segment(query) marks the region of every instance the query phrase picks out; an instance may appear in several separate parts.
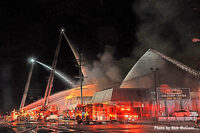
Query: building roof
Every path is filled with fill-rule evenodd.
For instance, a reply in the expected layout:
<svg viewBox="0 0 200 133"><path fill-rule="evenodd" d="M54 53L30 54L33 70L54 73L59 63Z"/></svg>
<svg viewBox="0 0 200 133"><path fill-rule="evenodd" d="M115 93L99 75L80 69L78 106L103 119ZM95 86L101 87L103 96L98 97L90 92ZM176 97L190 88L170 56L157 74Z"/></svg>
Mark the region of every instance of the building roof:
<svg viewBox="0 0 200 133"><path fill-rule="evenodd" d="M137 62L132 68L127 75L123 81L120 87L123 88L154 88L154 80L153 71L154 73L157 68L157 80L159 80L161 85L162 84L167 84L172 85L176 87L191 87L189 84L189 80L193 78L199 77L200 73L197 71L173 59L164 55L164 54L152 49L149 49ZM159 87L159 83L157 83L158 88ZM185 82L186 84L182 83Z"/></svg>
<svg viewBox="0 0 200 133"><path fill-rule="evenodd" d="M56 104L58 105L59 103L63 106L65 102L66 99L70 99L71 98L80 96L80 88L78 87L79 88L75 88L59 92L54 94L49 97L49 104L51 105ZM83 92L84 96L93 96L93 95L96 91L96 85L94 84L89 85L83 86ZM41 99L24 107L24 109L28 110L31 109L36 108L42 106L44 102L44 98Z"/></svg>
<svg viewBox="0 0 200 133"><path fill-rule="evenodd" d="M101 103L110 102L119 101L123 102L134 101L139 101L148 100L146 99L150 98L150 93L149 89L144 88L140 89L142 88L110 88L112 89L103 90L105 91L96 92L93 97L91 101L89 102L94 103Z"/></svg>

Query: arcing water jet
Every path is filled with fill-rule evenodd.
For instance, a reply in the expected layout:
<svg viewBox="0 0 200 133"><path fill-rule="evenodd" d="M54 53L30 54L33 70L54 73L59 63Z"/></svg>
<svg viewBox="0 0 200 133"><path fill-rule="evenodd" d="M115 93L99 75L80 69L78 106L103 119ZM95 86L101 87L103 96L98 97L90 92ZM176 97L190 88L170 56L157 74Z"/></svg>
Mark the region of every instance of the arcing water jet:
<svg viewBox="0 0 200 133"><path fill-rule="evenodd" d="M55 71L55 74L59 76L61 78L66 82L72 86L72 87L76 87L74 83L72 81L71 82L69 78L57 71ZM36 60L35 61L35 62L50 70L51 70L53 69L49 66L43 63Z"/></svg>
<svg viewBox="0 0 200 133"><path fill-rule="evenodd" d="M83 77L87 77L86 68L82 65L80 66L80 57L78 53L74 47L70 42L65 33L63 32L65 31L62 32L65 38L73 53L75 57L78 64L81 68L81 71L83 75Z"/></svg>

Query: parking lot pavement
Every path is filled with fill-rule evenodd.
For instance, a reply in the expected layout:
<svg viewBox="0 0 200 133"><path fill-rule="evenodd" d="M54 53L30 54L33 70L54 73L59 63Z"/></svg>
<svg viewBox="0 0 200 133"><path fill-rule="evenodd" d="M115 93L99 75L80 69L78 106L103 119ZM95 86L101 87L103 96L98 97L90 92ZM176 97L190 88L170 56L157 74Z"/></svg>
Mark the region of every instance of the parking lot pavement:
<svg viewBox="0 0 200 133"><path fill-rule="evenodd" d="M153 133L157 133L180 132L188 132L192 133L199 132L199 128L194 127L194 124L191 122L165 122L145 121L139 121L136 123L126 123L122 124L118 122L108 123L110 122L100 123L94 122L89 124L89 125L85 123L81 124L76 124L76 120L65 120L67 121L55 122L50 122L33 124L27 123L16 125L9 126L9 128L15 129L17 131L33 131L42 132L46 131L47 132L51 132L55 131L56 132L73 132L77 133L82 132L88 133L95 132L114 133L125 133L129 132L138 133L149 133L149 132ZM144 123L146 124L141 124Z"/></svg>
<svg viewBox="0 0 200 133"><path fill-rule="evenodd" d="M135 124L139 124L150 125L171 125L174 126L172 125L177 126L195 126L195 122L193 121L159 121L155 119L142 119L144 120L139 120L131 123Z"/></svg>
<svg viewBox="0 0 200 133"><path fill-rule="evenodd" d="M146 125L163 125L178 126L195 126L195 123L193 121L185 122L181 122L171 121L167 122L152 120L138 120L140 121L131 122L130 124ZM90 125L94 125L105 124L112 124L110 123L116 124L120 124L120 122L113 121L113 122L108 121L106 122L100 122L100 123L95 121L94 122L90 122ZM73 125L77 124L76 120L63 120L59 123L61 123L69 125ZM87 123L82 123L85 124Z"/></svg>

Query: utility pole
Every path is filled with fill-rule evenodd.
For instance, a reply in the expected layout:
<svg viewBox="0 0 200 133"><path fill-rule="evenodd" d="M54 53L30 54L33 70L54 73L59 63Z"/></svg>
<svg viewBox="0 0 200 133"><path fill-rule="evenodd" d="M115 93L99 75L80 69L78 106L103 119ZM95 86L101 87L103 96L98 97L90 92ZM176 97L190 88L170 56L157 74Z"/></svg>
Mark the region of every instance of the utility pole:
<svg viewBox="0 0 200 133"><path fill-rule="evenodd" d="M160 69L157 68L153 69L155 68L150 68L153 73L154 77L154 84L155 96L155 100L157 108L157 118L159 114L159 112L158 114L159 108L158 101L157 88L157 71Z"/></svg>
<svg viewBox="0 0 200 133"><path fill-rule="evenodd" d="M80 96L81 100L81 105L83 105L83 90L82 92L83 78L84 78L81 67L83 66L82 63L82 56L81 49L79 46L79 61L78 59L79 65L79 71L80 85L80 94L81 98Z"/></svg>
<svg viewBox="0 0 200 133"><path fill-rule="evenodd" d="M84 110L83 109L83 103L84 105L83 96L83 89L82 85L83 87L83 81L85 77L86 79L86 71L83 64L82 59L81 45L79 45L79 51L77 52L76 50L70 42L68 38L64 32L64 30L63 28L63 32L62 32L64 36L64 38L65 38L73 53L78 64L77 66L78 66L79 71L79 75L78 77L80 81L80 98L81 110L82 114Z"/></svg>

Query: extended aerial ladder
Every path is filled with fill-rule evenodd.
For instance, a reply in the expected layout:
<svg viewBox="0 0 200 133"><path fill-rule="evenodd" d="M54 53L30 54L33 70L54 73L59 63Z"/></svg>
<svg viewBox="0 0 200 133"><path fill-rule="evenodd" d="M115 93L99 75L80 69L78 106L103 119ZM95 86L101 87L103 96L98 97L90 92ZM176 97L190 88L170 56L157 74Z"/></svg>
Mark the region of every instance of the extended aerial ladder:
<svg viewBox="0 0 200 133"><path fill-rule="evenodd" d="M78 64L79 70L79 75L80 83L80 87L81 95L80 93L81 99L81 105L83 105L83 89L82 91L83 88L82 87L84 78L86 77L86 70L83 64L82 63L82 54L80 50L79 51L79 55L78 53L71 43L70 42L64 31L62 33L64 37L69 45L71 49Z"/></svg>
<svg viewBox="0 0 200 133"><path fill-rule="evenodd" d="M52 65L52 70L51 70L47 85L45 93L43 107L45 107L45 109L48 105L49 99L50 93L51 95L51 91L53 84L54 76L57 63L57 61L60 49L61 44L62 34L63 30L61 30L59 37L58 43L57 46L55 53L54 59Z"/></svg>
<svg viewBox="0 0 200 133"><path fill-rule="evenodd" d="M24 115L26 114L24 108L25 103L28 92L29 87L32 75L33 68L34 66L34 61L35 61L33 58L29 60L31 64L31 68L29 72L27 81L25 87L25 88L22 99L20 105L19 110L15 110L15 108L11 113L11 119L14 120L19 120L17 121L25 120L27 116L28 115Z"/></svg>
<svg viewBox="0 0 200 133"><path fill-rule="evenodd" d="M185 65L180 62L165 55L153 49L149 49L152 51L164 58L166 60L170 62L178 67L183 70L194 76L196 76L194 77L198 79L200 76L200 72Z"/></svg>
<svg viewBox="0 0 200 133"><path fill-rule="evenodd" d="M25 89L22 100L21 101L20 107L19 110L22 111L24 107L27 95L29 86L30 84L30 82L32 74L34 63L34 59L32 59L30 60L31 64L31 68L29 72L28 79L26 84Z"/></svg>
<svg viewBox="0 0 200 133"><path fill-rule="evenodd" d="M54 59L52 65L52 69L50 73L49 80L48 78L48 83L46 89L44 99L43 108L47 108L48 107L49 97L51 93L51 91L53 84L54 76L57 63L58 56L60 49L61 44L62 36L63 35L67 41L69 45L72 50L72 51L75 56L76 60L81 60L81 55L78 55L76 51L71 44L68 39L64 32L64 29L62 29L60 33L58 42L57 47L55 53ZM80 72L78 73L81 73L82 77L81 75L81 84L82 84L83 78L86 74L85 69L81 69L82 67L81 61L78 61L78 64L80 68ZM81 86L81 98L82 96L82 85ZM82 102L82 97L81 99L81 104Z"/></svg>
<svg viewBox="0 0 200 133"><path fill-rule="evenodd" d="M81 60L81 55L78 55L77 53L69 41L66 35L65 34L63 28L60 32L60 33L59 37L58 42L55 53L50 73L48 80L48 82L46 88L44 97L44 101L42 107L39 112L43 112L43 115L45 111L48 112L49 112L49 99L51 92L51 90L53 86L53 84L55 72L56 67L59 53L61 45L62 35L64 35L64 36L67 41L69 45L72 50L73 54L74 54L79 66L82 66L81 63L82 62L77 60ZM22 113L24 106L27 95L30 82L33 69L33 65L35 61L34 59L31 59L31 63L32 63L30 72L29 73L28 80L26 84L25 89L22 100L20 106L20 110ZM82 77L84 76L85 75L85 71L84 71L85 69L84 70L79 72L80 74L81 72ZM82 86L81 88L81 98L82 96ZM83 79L84 78L81 78L81 85L83 80ZM81 99L81 104L82 102L82 97Z"/></svg>
<svg viewBox="0 0 200 133"><path fill-rule="evenodd" d="M48 81L46 88L44 97L44 101L42 107L39 111L40 112L35 113L39 116L37 116L37 120L46 120L47 117L53 113L54 115L56 112L56 115L58 111L57 106L53 106L49 106L49 99L51 92L52 86L53 88L53 83L55 71L57 63L59 53L61 44L62 34L63 30L61 30L59 37L58 42L55 53L52 65L52 68L49 76ZM53 111L51 108L53 107Z"/></svg>
<svg viewBox="0 0 200 133"><path fill-rule="evenodd" d="M83 76L83 77L87 77L86 69L85 68L83 64L81 64L81 57L82 59L81 54L79 50L79 55L77 51L71 43L66 35L64 31L62 33L64 37L69 45L72 51L77 62L80 67L81 72Z"/></svg>

